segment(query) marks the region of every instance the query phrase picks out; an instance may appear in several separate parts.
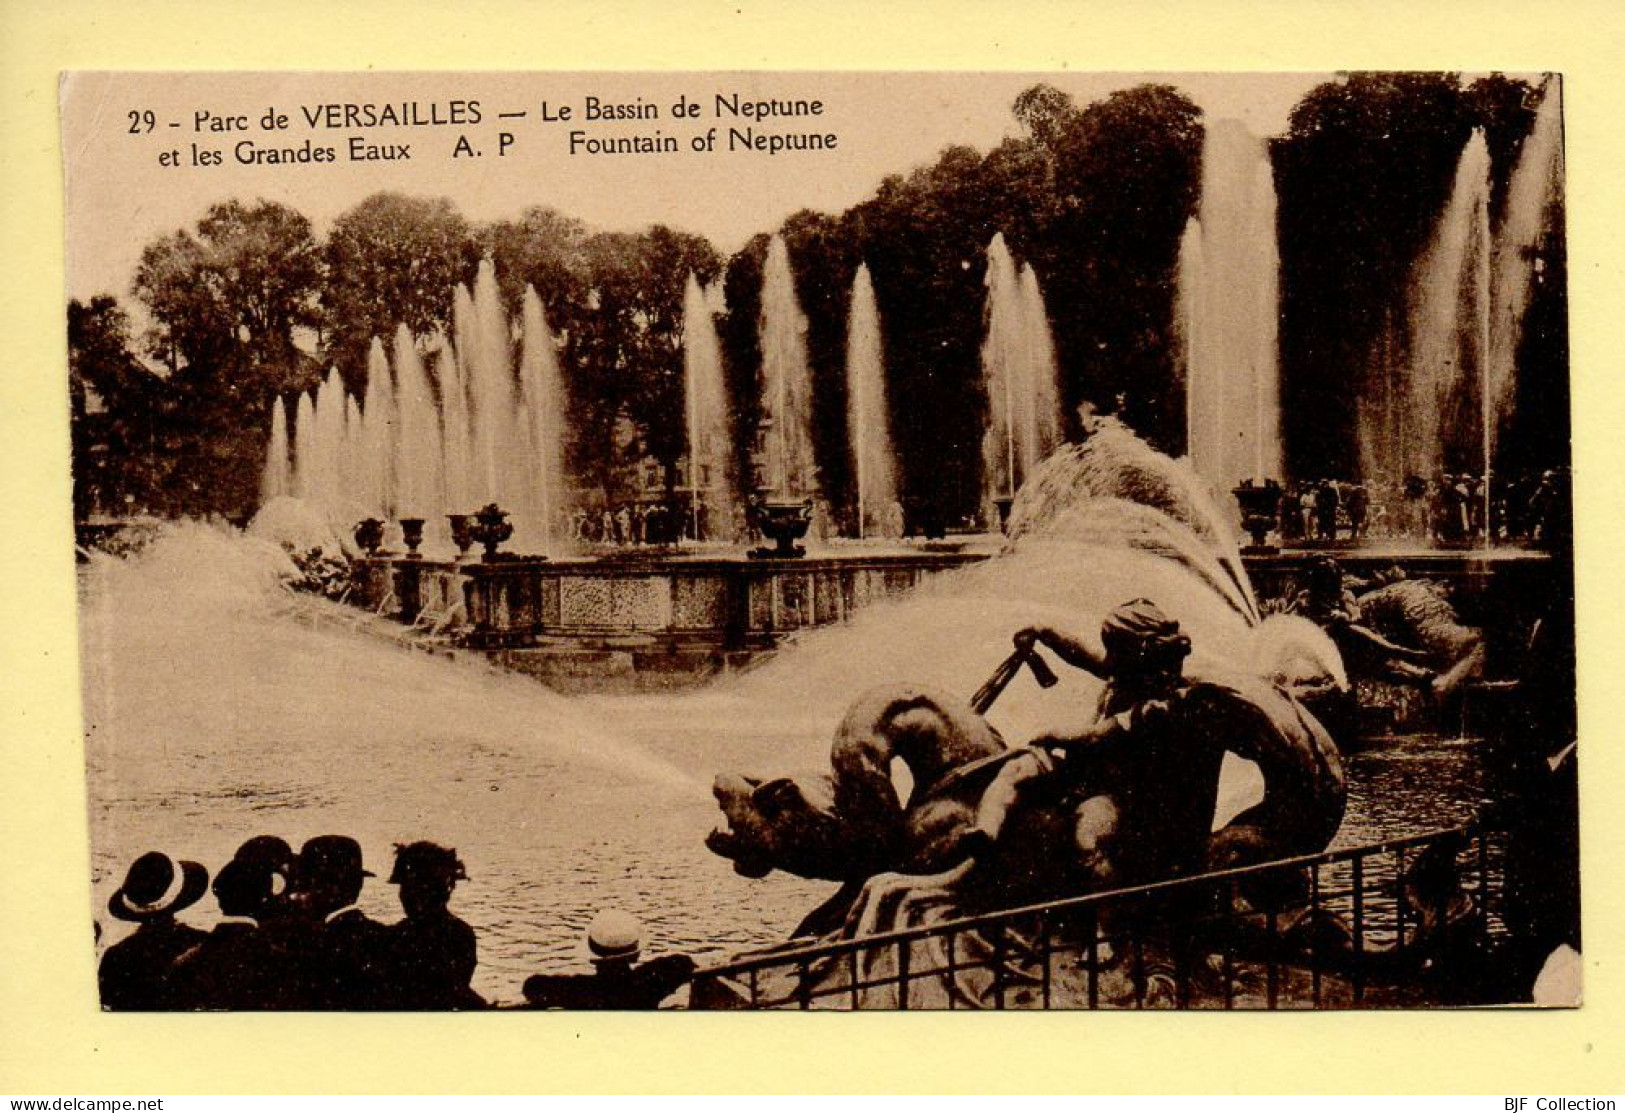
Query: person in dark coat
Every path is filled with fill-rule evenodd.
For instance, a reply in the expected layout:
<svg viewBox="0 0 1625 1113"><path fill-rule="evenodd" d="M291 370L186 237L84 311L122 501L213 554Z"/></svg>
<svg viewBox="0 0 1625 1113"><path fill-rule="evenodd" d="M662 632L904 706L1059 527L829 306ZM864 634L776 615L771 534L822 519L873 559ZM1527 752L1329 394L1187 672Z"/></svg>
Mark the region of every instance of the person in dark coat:
<svg viewBox="0 0 1625 1113"><path fill-rule="evenodd" d="M288 884L294 855L286 842L273 836L258 836L243 844L231 861L219 869L211 886L224 919L204 940L177 961L174 977L176 1005L181 1008L246 1010L290 1007L285 995L293 976L285 951L278 944L277 922L288 915Z"/></svg>
<svg viewBox="0 0 1625 1113"><path fill-rule="evenodd" d="M305 843L294 865L292 896L286 928L277 932L277 945L285 950L299 985L286 1007L322 1009L372 1009L385 1005L383 978L387 928L355 908L366 878L376 875L364 869L360 845L351 837L336 835L315 837Z"/></svg>
<svg viewBox="0 0 1625 1113"><path fill-rule="evenodd" d="M399 898L407 917L387 930L388 963L385 992L388 1006L401 1009L435 1010L483 1008L486 1002L469 986L477 963L476 935L467 923L448 910L449 900L457 882L468 877L454 850L423 841L397 847L394 867L388 882L399 886Z"/></svg>
<svg viewBox="0 0 1625 1113"><path fill-rule="evenodd" d="M525 981L522 991L530 1007L540 1009L609 1010L651 1010L692 978L696 963L686 955L671 955L639 964L642 926L635 916L615 909L600 913L589 926L587 941L596 973L590 975L534 975Z"/></svg>
<svg viewBox="0 0 1625 1113"><path fill-rule="evenodd" d="M108 908L112 917L139 925L134 933L105 951L97 971L103 1009L118 1011L147 1011L174 1008L171 977L176 960L207 937L202 931L176 921L177 914L197 902L208 888L209 871L199 863L184 860L177 863L161 852L153 851L140 856L130 866L124 883L110 898Z"/></svg>

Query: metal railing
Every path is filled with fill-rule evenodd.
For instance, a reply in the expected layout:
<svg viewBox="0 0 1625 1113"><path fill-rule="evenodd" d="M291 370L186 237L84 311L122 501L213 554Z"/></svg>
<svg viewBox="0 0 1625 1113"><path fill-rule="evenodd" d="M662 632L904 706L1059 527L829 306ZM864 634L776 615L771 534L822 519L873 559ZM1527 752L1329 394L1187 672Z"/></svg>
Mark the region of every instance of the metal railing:
<svg viewBox="0 0 1625 1113"><path fill-rule="evenodd" d="M922 921L897 930L749 954L696 973L690 1001L697 1007L833 1009L990 1008L1308 1008L1379 1007L1474 1002L1473 987L1505 930L1504 837L1474 824L1349 848L981 914Z"/></svg>

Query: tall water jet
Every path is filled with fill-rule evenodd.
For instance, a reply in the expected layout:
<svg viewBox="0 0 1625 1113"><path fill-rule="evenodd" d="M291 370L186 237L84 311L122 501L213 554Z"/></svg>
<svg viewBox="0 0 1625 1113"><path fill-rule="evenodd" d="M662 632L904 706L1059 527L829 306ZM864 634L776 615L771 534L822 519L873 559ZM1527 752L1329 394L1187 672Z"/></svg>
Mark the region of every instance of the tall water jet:
<svg viewBox="0 0 1625 1113"><path fill-rule="evenodd" d="M563 387L554 338L545 320L543 306L533 287L527 285L523 298L520 379L519 438L523 449L517 461L518 474L509 474L521 493L515 543L552 554L563 532L558 528L566 494L563 479Z"/></svg>
<svg viewBox="0 0 1625 1113"><path fill-rule="evenodd" d="M336 494L331 504L341 518L368 516L387 517L387 513L375 499L377 488L377 464L365 457L365 431L360 405L352 394L344 393L343 398L343 425L336 455Z"/></svg>
<svg viewBox="0 0 1625 1113"><path fill-rule="evenodd" d="M1018 271L1001 232L995 235L987 250L985 332L982 354L983 379L989 406L989 423L983 439L984 501L991 504L1012 498L1034 468L1058 444L1059 416L1054 359L1047 317L1035 274L1027 267Z"/></svg>
<svg viewBox="0 0 1625 1113"><path fill-rule="evenodd" d="M1361 400L1360 449L1364 476L1391 482L1407 476L1430 478L1446 470L1466 470L1482 452L1479 381L1484 364L1485 342L1481 308L1487 308L1488 292L1482 279L1489 256L1490 157L1483 132L1475 130L1465 145L1457 165L1450 196L1413 281L1409 359L1380 367L1381 382Z"/></svg>
<svg viewBox="0 0 1625 1113"><path fill-rule="evenodd" d="M292 494L292 481L289 454L290 448L286 412L286 408L281 398L275 398L272 403L272 427L261 482L261 504L275 498Z"/></svg>
<svg viewBox="0 0 1625 1113"><path fill-rule="evenodd" d="M360 505L364 512L386 518L393 516L395 505L394 465L396 424L392 374L382 341L375 337L369 346L367 387L359 423L359 445L352 471Z"/></svg>
<svg viewBox="0 0 1625 1113"><path fill-rule="evenodd" d="M1560 199L1563 170L1561 90L1556 76L1548 77L1531 129L1509 181L1504 213L1497 237L1492 278L1493 313L1490 324L1487 388L1484 401L1486 456L1491 455L1498 428L1510 407L1516 379L1517 356L1534 276L1543 263L1536 252L1549 230L1553 206Z"/></svg>
<svg viewBox="0 0 1625 1113"><path fill-rule="evenodd" d="M691 271L684 290L683 347L685 394L685 418L688 452L688 483L691 498L689 531L697 541L703 534L724 535L732 528L737 500L730 477L732 454L720 345L714 324L720 283L706 291ZM708 521L706 530L701 528L702 503Z"/></svg>
<svg viewBox="0 0 1625 1113"><path fill-rule="evenodd" d="M298 498L307 500L312 499L315 451L315 434L314 399L308 391L299 393L295 409L295 421L293 429L292 494Z"/></svg>
<svg viewBox="0 0 1625 1113"><path fill-rule="evenodd" d="M762 366L763 406L767 420L762 448L763 482L768 489L785 497L809 497L816 492L816 469L810 428L811 414L810 378L806 347L807 320L798 305L786 244L782 237L775 234L770 243L764 267L760 327Z"/></svg>
<svg viewBox="0 0 1625 1113"><path fill-rule="evenodd" d="M393 348L396 383L396 407L399 421L394 469L397 509L402 516L425 518L430 536L438 538L444 527L442 517L446 513L444 453L438 413L425 368L412 336L405 325L397 327Z"/></svg>
<svg viewBox="0 0 1625 1113"><path fill-rule="evenodd" d="M457 350L468 383L472 437L473 495L476 503L497 502L513 507L516 491L509 479L517 448L516 423L517 404L509 329L501 307L493 266L489 257L481 263L472 297L465 299L460 293L457 304Z"/></svg>
<svg viewBox="0 0 1625 1113"><path fill-rule="evenodd" d="M449 513L467 513L476 509L473 479L473 452L469 418L468 388L456 346L448 339L442 338L439 358L436 365L441 399L442 431L445 459L446 506ZM459 287L456 303L460 309L467 296L466 291Z"/></svg>
<svg viewBox="0 0 1625 1113"><path fill-rule="evenodd" d="M1282 465L1278 363L1279 265L1274 184L1267 145L1238 120L1210 120L1204 138L1201 195L1197 215L1189 221L1181 247L1179 284L1186 364L1187 450L1197 473L1216 491L1227 491L1244 479L1280 478Z"/></svg>
<svg viewBox="0 0 1625 1113"><path fill-rule="evenodd" d="M313 428L304 497L315 503L331 515L338 516L347 512L341 461L344 443L347 393L339 371L335 368L329 371L317 391L314 405ZM306 458L299 461L302 471L306 465Z"/></svg>
<svg viewBox="0 0 1625 1113"><path fill-rule="evenodd" d="M847 343L848 413L849 437L854 459L857 500L857 535L861 538L873 532L885 532L869 526L872 518L879 526L896 497L890 422L885 388L880 321L869 269L866 264L859 266L853 281Z"/></svg>
<svg viewBox="0 0 1625 1113"><path fill-rule="evenodd" d="M1019 279L1028 343L1029 372L1032 394L1032 440L1035 462L1042 462L1061 444L1061 413L1058 369L1049 319L1037 272L1029 263L1020 268Z"/></svg>

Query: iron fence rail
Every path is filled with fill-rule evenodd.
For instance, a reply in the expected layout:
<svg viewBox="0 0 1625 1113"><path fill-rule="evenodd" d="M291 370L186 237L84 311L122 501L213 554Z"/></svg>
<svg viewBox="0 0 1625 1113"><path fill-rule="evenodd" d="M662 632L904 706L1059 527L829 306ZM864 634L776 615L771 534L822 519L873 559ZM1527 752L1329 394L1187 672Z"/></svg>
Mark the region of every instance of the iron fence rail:
<svg viewBox="0 0 1625 1113"><path fill-rule="evenodd" d="M746 954L695 973L694 1003L749 1008L1100 1008L1104 1007L1267 1008L1421 1004L1416 993L1448 986L1456 967L1491 948L1505 928L1498 910L1504 895L1504 847L1499 836L1475 823L1350 848L925 923L888 931Z"/></svg>

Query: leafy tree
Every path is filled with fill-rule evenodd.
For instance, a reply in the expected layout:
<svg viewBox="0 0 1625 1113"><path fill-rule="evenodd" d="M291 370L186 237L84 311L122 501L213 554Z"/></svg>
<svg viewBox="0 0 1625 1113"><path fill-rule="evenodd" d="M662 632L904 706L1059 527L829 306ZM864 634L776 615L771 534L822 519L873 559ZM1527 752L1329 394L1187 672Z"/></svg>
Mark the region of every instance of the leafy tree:
<svg viewBox="0 0 1625 1113"><path fill-rule="evenodd" d="M454 286L472 279L479 261L479 248L467 223L448 199L415 198L385 191L369 197L336 219L325 246L327 277L322 290L322 319L327 361L339 367L354 390L364 390L368 348L374 336L388 341L401 323L420 339L448 327Z"/></svg>
<svg viewBox="0 0 1625 1113"><path fill-rule="evenodd" d="M244 514L254 506L269 424L269 404L275 396L314 385L317 365L300 347L299 339L319 323L317 296L321 277L320 252L307 218L290 208L263 200L249 207L235 200L213 205L197 225L196 234L182 230L156 240L143 251L133 286L153 322L146 339L150 353L168 365L176 402L169 429L178 447L169 499L173 510Z"/></svg>
<svg viewBox="0 0 1625 1113"><path fill-rule="evenodd" d="M117 513L163 509L158 496L170 465L163 428L173 401L166 382L138 360L132 351L128 316L111 295L98 295L86 303L73 299L68 305L68 342L75 516L81 520L93 513Z"/></svg>

